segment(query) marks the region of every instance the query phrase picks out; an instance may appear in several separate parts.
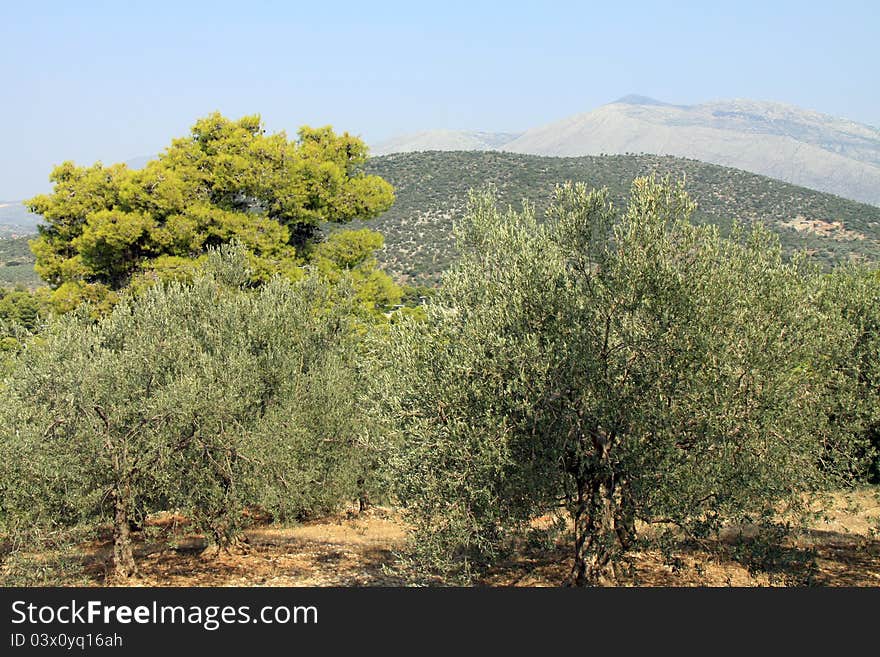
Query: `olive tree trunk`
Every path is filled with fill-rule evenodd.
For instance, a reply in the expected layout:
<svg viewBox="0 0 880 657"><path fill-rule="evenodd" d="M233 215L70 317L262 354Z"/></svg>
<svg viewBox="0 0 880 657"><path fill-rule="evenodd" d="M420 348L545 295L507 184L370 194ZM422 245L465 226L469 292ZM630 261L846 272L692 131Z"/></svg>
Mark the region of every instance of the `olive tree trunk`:
<svg viewBox="0 0 880 657"><path fill-rule="evenodd" d="M634 514L630 496L626 494L626 480L613 470L610 454L610 443L603 440L595 440L595 447L599 455L597 468L576 468L577 497L572 512L574 531L574 562L571 573L565 583L570 586L592 586L613 585L618 582L617 566L635 538Z"/></svg>
<svg viewBox="0 0 880 657"><path fill-rule="evenodd" d="M117 487L113 490L114 511L113 536L114 540L113 547L113 576L118 579L124 579L134 576L137 572L136 564L134 558L131 539L130 520L127 503L127 496Z"/></svg>

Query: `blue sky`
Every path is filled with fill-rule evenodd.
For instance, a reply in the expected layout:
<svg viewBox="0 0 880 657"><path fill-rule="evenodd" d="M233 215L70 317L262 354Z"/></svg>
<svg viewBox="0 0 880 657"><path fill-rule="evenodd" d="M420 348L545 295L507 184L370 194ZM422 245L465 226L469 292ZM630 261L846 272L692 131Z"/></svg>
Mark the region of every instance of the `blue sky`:
<svg viewBox="0 0 880 657"><path fill-rule="evenodd" d="M682 104L734 97L782 101L880 127L880 5L875 2L635 2L390 2L161 2L1 2L0 11L0 77L3 93L0 105L0 199L14 200L47 190L51 166L69 158L83 165L98 160L108 163L156 153L203 115L216 109L231 117L260 112L270 130L294 131L302 124L335 126L374 143L398 134L433 128L518 131L591 109L632 92Z"/></svg>

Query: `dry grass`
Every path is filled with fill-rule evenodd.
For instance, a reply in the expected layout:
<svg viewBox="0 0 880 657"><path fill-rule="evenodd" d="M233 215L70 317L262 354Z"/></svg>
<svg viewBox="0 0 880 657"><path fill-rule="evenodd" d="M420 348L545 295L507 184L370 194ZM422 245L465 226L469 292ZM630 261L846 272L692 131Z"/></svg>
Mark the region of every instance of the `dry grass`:
<svg viewBox="0 0 880 657"><path fill-rule="evenodd" d="M208 558L203 553L206 543L200 536L188 533L180 518L164 517L154 523L166 528L174 541L138 542L136 552L141 575L125 584L139 586L401 586L409 582L400 572L396 555L406 547L406 527L393 509L375 508L363 514L352 512L295 526L262 525L247 532L248 550L241 554L221 554ZM786 547L814 548L817 564L809 583L828 586L880 586L880 539L877 534L880 511L880 491L868 489L835 497L831 510ZM652 586L763 586L785 584L789 572L754 574L732 558L722 558L698 547L682 543L676 550L674 567L657 552L634 553L631 572L622 579L621 585ZM565 545L549 549L523 548L516 557L494 567L478 584L486 586L559 586L572 565ZM106 585L111 555L110 536L77 546L79 577L56 584ZM721 543L735 544L738 534L732 530L721 537ZM46 560L52 555L38 555Z"/></svg>

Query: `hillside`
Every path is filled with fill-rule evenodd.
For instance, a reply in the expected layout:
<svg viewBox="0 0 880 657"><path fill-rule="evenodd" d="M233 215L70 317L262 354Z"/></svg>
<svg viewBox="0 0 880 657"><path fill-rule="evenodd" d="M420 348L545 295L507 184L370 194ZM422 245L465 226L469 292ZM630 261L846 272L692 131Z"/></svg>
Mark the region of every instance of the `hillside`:
<svg viewBox="0 0 880 657"><path fill-rule="evenodd" d="M694 220L729 227L733 219L763 222L779 233L787 250L807 249L825 265L857 258L880 262L880 209L739 170L672 157L646 156L599 156L572 158L543 157L499 152L426 152L392 155L370 159L366 170L384 177L395 186L397 200L391 210L366 224L385 234L384 263L391 273L409 282L434 282L455 256L451 227L466 207L468 189L490 183L497 187L501 204L519 207L523 198L535 203L539 213L544 209L555 185L566 180L581 181L596 187L607 186L618 204L625 198L632 178L654 172L686 178L688 191L700 206Z"/></svg>
<svg viewBox="0 0 880 657"><path fill-rule="evenodd" d="M499 150L506 144L519 137L521 133L498 133L476 132L444 130L433 130L393 138L371 147L370 152L375 156L395 153L438 150Z"/></svg>
<svg viewBox="0 0 880 657"><path fill-rule="evenodd" d="M689 106L675 105L640 96L628 96L593 110L531 129L503 143L497 134L493 143L473 144L473 133L437 131L391 140L374 148L377 154L426 150L499 150L527 154L568 157L605 154L641 154L672 155L745 170L863 202L880 205L880 129L785 104L747 100L724 100Z"/></svg>
<svg viewBox="0 0 880 657"><path fill-rule="evenodd" d="M30 288L35 288L43 283L34 270L34 258L27 242L34 236L14 237L0 237L0 287L13 287L21 285Z"/></svg>
<svg viewBox="0 0 880 657"><path fill-rule="evenodd" d="M39 220L39 217L30 213L24 206L21 201L0 201L0 238L7 237L32 234L36 232L36 226Z"/></svg>
<svg viewBox="0 0 880 657"><path fill-rule="evenodd" d="M540 213L545 208L555 185L568 180L581 181L595 187L607 186L617 203L624 201L632 178L654 172L686 178L689 192L699 205L695 220L728 228L734 219L763 222L779 233L787 250L807 249L825 265L855 259L880 262L880 208L774 180L744 171L668 156L593 156L574 158L543 157L510 153L472 152L428 152L391 155L369 159L366 169L387 179L395 187L397 199L390 211L365 224L383 233L387 244L381 256L388 271L404 282L435 283L456 255L451 226L465 211L468 190L490 183L496 185L501 204L519 207L524 198L535 204ZM33 261L25 238L0 240L0 285L36 285L40 282L32 271Z"/></svg>

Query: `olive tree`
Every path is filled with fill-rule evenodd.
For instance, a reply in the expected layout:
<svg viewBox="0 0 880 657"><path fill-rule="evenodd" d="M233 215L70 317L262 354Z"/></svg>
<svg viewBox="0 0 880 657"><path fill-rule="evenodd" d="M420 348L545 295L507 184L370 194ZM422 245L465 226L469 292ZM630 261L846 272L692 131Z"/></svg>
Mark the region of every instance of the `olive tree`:
<svg viewBox="0 0 880 657"><path fill-rule="evenodd" d="M112 522L115 574L125 577L136 572L129 526L142 514L169 509L181 511L222 548L234 546L247 519L245 507L257 505L279 518L323 512L356 495L356 478L360 472L356 385L351 364L355 354L350 297L342 283L331 286L313 273L294 283L277 277L257 290L247 290L246 252L232 247L223 256L215 253L213 271L188 284L171 282L123 299L107 317L95 322L85 309L54 319L38 340L27 344L0 394L0 532L21 543L33 540L48 528L105 520Z"/></svg>
<svg viewBox="0 0 880 657"><path fill-rule="evenodd" d="M832 352L828 383L833 392L828 421L835 429L838 440L850 440L853 448L846 453L850 460L839 465L851 470L855 475L875 483L880 482L880 459L877 454L880 447L880 272L862 265L848 265L839 268L824 277L817 302L823 311L840 322L843 330L839 347Z"/></svg>
<svg viewBox="0 0 880 657"><path fill-rule="evenodd" d="M462 256L425 308L426 320L397 322L387 351L382 413L394 436L397 491L415 526L417 551L434 565L463 567L492 558L506 537L541 516L563 508L573 531L571 585L613 582L632 548L658 533L645 529L653 525L700 537L719 530L725 522L772 522L781 509L800 510L804 491L820 489L834 473L823 465L822 454L844 449L829 436L826 409L826 349L835 349L838 325L811 302L819 276L802 262L785 262L777 243L765 231L738 231L725 240L713 229L687 221L694 207L681 186L652 178L635 180L625 209L613 208L606 193L571 184L560 187L543 223L528 206L521 213L497 210L492 193L473 195L467 219L456 229Z"/></svg>

